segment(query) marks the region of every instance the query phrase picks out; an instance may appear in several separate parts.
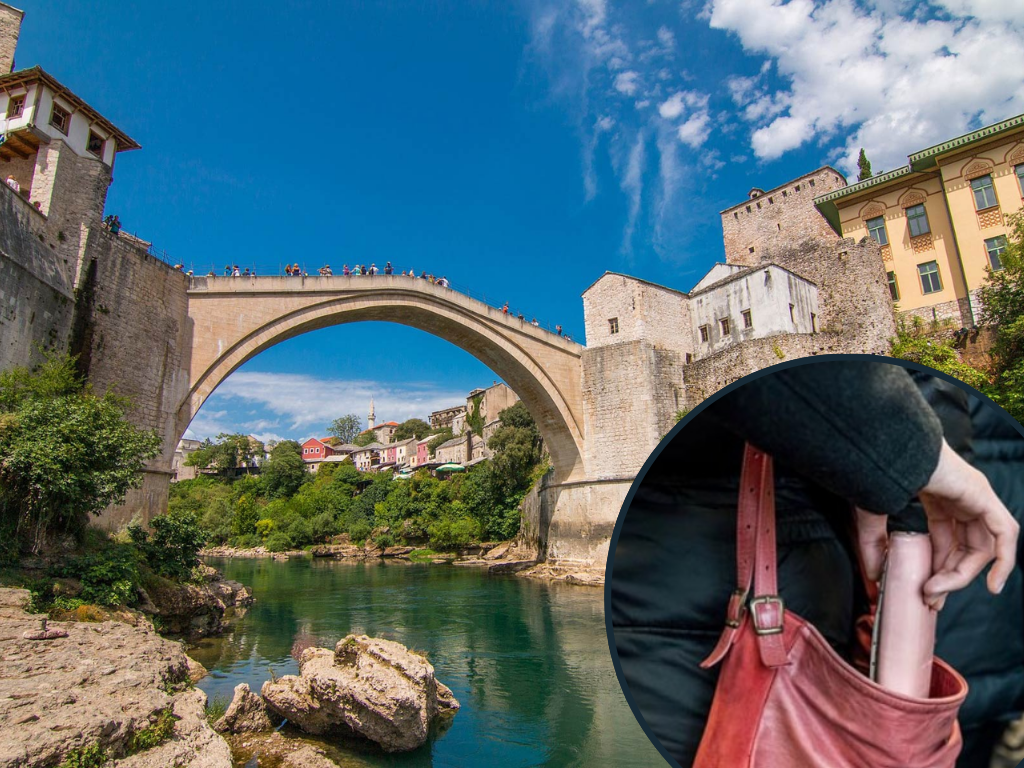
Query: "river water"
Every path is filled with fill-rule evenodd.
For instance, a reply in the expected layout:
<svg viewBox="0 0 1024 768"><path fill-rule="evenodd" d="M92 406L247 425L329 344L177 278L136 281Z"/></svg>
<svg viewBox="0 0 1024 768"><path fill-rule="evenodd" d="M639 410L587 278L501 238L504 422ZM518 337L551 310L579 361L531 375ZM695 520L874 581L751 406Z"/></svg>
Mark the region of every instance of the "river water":
<svg viewBox="0 0 1024 768"><path fill-rule="evenodd" d="M662 766L666 764L640 729L621 692L609 656L603 614L603 593L600 589L489 575L479 568L382 562L357 562L296 558L284 562L265 559L209 559L210 564L251 588L257 602L222 637L206 639L190 653L211 671L198 685L213 700L229 701L236 684L246 682L256 692L271 675L297 674L298 664L289 656L293 642L300 634L311 634L328 648L349 633L389 638L428 655L439 680L451 688L462 707L448 729L414 752L388 755L372 744L353 740L324 744L332 756L345 766L456 766L463 768L482 766Z"/></svg>

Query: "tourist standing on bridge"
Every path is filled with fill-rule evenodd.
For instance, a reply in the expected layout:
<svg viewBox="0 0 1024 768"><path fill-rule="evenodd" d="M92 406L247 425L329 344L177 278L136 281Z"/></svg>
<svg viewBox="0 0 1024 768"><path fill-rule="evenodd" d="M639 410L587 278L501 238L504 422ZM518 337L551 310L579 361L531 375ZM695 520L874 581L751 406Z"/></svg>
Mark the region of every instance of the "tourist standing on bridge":
<svg viewBox="0 0 1024 768"><path fill-rule="evenodd" d="M240 269L238 265L233 265L232 274L233 277L240 277L241 273Z"/></svg>
<svg viewBox="0 0 1024 768"><path fill-rule="evenodd" d="M392 265L390 261L389 260L386 264L384 271L385 275L393 275L393 269Z"/></svg>
<svg viewBox="0 0 1024 768"><path fill-rule="evenodd" d="M347 263L343 265L343 276L349 276L351 275L351 271Z"/></svg>
<svg viewBox="0 0 1024 768"><path fill-rule="evenodd" d="M539 327L540 324L539 324L538 320L534 317L531 322L531 325L535 327Z"/></svg>
<svg viewBox="0 0 1024 768"><path fill-rule="evenodd" d="M371 263L369 275L373 276L377 275L379 272L378 268L376 267L375 263Z"/></svg>
<svg viewBox="0 0 1024 768"><path fill-rule="evenodd" d="M505 302L502 308L502 311L503 315L507 316L509 312L509 307L508 302Z"/></svg>
<svg viewBox="0 0 1024 768"><path fill-rule="evenodd" d="M556 325L556 332L558 336L562 336L563 330L562 326L559 324L560 325Z"/></svg>

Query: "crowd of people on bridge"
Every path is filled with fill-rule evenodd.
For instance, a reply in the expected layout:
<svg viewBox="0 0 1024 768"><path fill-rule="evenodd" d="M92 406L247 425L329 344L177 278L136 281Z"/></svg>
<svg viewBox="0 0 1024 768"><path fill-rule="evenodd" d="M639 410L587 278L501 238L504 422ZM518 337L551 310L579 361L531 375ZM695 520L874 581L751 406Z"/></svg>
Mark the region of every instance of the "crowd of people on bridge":
<svg viewBox="0 0 1024 768"><path fill-rule="evenodd" d="M391 276L396 274L392 264L389 260L381 270L374 262L368 266L364 264L356 264L350 267L347 263L343 265L341 276L375 276L380 274ZM413 269L401 271L398 276L421 279L444 288L452 288L447 276L439 276L423 271L418 275ZM224 277L257 277L255 267L240 268L238 264L227 264L224 268ZM308 274L299 263L284 265L285 276L308 277ZM319 276L334 276L331 265L325 263L318 271ZM554 333L568 341L572 340L571 335L563 331L561 324L555 326ZM509 317L509 303L505 302L501 309L503 315ZM528 323L536 329L542 326L534 316ZM521 311L513 315L522 322L527 323L526 319ZM175 264L174 268L185 273L184 264ZM212 268L206 277L217 277L216 272ZM194 272L190 269L186 273L190 278Z"/></svg>

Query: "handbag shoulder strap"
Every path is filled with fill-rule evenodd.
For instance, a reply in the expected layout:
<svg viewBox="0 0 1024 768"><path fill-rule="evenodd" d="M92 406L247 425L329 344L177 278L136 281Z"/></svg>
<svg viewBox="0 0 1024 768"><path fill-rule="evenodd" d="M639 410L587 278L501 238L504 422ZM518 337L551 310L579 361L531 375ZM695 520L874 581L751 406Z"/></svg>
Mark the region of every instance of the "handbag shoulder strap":
<svg viewBox="0 0 1024 768"><path fill-rule="evenodd" d="M701 666L708 668L720 662L728 652L745 624L746 613L750 614L752 632L756 634L762 662L768 667L778 667L789 663L783 639L784 619L784 603L777 590L777 563L773 466L771 456L748 443L745 448L739 491L737 522L737 589L730 598L725 628L715 648Z"/></svg>

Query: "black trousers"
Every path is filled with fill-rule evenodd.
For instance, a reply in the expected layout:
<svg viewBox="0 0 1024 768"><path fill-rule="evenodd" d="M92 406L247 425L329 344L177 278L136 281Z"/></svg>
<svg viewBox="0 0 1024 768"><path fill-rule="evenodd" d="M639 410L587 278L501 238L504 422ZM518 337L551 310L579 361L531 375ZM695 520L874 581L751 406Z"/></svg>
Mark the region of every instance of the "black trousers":
<svg viewBox="0 0 1024 768"><path fill-rule="evenodd" d="M714 647L723 627L729 597L736 587L736 492L735 479L724 483L645 482L634 497L620 532L610 578L614 641L630 696L649 730L683 768L692 765L711 706L719 669L703 670L698 666ZM856 596L854 563L836 530L835 509L826 510L798 486L777 482L779 579L780 591L788 609L814 624L836 649L845 654L852 639Z"/></svg>

